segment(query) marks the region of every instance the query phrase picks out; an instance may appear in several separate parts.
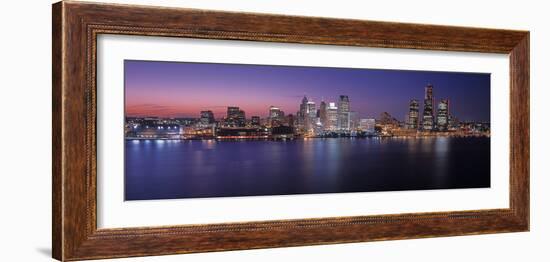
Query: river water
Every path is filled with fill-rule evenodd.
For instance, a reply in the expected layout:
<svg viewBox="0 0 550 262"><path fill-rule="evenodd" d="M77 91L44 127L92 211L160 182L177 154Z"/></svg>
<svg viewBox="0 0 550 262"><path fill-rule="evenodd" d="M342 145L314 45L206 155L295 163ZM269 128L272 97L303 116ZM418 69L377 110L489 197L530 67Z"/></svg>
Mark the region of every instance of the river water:
<svg viewBox="0 0 550 262"><path fill-rule="evenodd" d="M383 191L490 187L490 138L474 138L428 137L421 138L321 138L286 141L231 141L197 140L192 141L176 140L126 140L125 145L125 199L130 200L272 195Z"/></svg>

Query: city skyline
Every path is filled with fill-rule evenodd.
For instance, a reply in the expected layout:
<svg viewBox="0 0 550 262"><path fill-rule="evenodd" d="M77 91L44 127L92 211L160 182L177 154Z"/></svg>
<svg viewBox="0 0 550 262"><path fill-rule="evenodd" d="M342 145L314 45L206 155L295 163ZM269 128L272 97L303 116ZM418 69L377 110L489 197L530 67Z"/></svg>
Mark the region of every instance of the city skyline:
<svg viewBox="0 0 550 262"><path fill-rule="evenodd" d="M125 201L159 199L308 194L490 187L491 154L490 95L490 75L486 74L363 69L251 65L131 61L125 61L125 113L124 132L125 148L124 171Z"/></svg>
<svg viewBox="0 0 550 262"><path fill-rule="evenodd" d="M288 114L296 114L299 110L300 102L305 95L319 107L322 101L326 103L337 103L340 96L344 94L348 96L352 105L351 110L357 113L360 118L378 116L385 111L400 120L409 113L409 104L411 100L419 100L421 115L426 101L424 89L427 85L433 85L433 109L436 114L438 104L444 100L452 101L452 114L462 120L490 122L490 75L481 73L465 73L363 69L313 67L250 65L168 62L125 60L125 109L127 117L186 117L199 118L202 111L211 110L217 120L226 116L228 107L235 106L246 112L247 119L253 116L267 117L270 113L270 107L274 106Z"/></svg>

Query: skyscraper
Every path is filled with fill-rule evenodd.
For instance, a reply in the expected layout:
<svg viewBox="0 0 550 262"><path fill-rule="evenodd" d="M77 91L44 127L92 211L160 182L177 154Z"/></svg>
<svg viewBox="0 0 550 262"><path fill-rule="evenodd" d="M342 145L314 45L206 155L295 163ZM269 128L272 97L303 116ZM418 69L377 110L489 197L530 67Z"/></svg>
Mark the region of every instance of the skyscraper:
<svg viewBox="0 0 550 262"><path fill-rule="evenodd" d="M340 95L340 97L338 103L338 129L340 130L349 131L350 127L349 115L350 109L350 102L348 96L344 95Z"/></svg>
<svg viewBox="0 0 550 262"><path fill-rule="evenodd" d="M358 128L359 122L358 116L357 112L353 111L349 111L351 112L348 112L348 126L349 130L355 130Z"/></svg>
<svg viewBox="0 0 550 262"><path fill-rule="evenodd" d="M414 99L412 99L411 101L410 99L409 109L408 120L407 124L409 129L418 129L419 106L418 100Z"/></svg>
<svg viewBox="0 0 550 262"><path fill-rule="evenodd" d="M269 110L269 117L271 124L272 127L276 126L280 126L284 121L284 112L277 107L273 106L271 106Z"/></svg>
<svg viewBox="0 0 550 262"><path fill-rule="evenodd" d="M327 123L324 129L330 131L336 131L338 127L338 109L335 103L333 102L331 102L327 108Z"/></svg>
<svg viewBox="0 0 550 262"><path fill-rule="evenodd" d="M424 108L422 120L422 129L425 130L433 130L434 126L434 115L433 110L434 102L433 91L433 87L430 83L425 87Z"/></svg>
<svg viewBox="0 0 550 262"><path fill-rule="evenodd" d="M448 99L444 99L439 102L438 106L437 121L437 129L440 131L444 131L448 129L449 127L449 101Z"/></svg>
<svg viewBox="0 0 550 262"><path fill-rule="evenodd" d="M286 124L290 127L294 127L295 123L296 119L295 121L295 116L293 114L289 114L285 117L286 119Z"/></svg>
<svg viewBox="0 0 550 262"><path fill-rule="evenodd" d="M308 100L306 96L304 96L301 102L299 110L297 113L297 128L301 131L305 131L306 127L307 113L308 105L307 107Z"/></svg>
<svg viewBox="0 0 550 262"><path fill-rule="evenodd" d="M236 126L236 119L237 119L240 108L239 107L229 106L231 107L227 107L227 113L225 121L225 124L228 126Z"/></svg>
<svg viewBox="0 0 550 262"><path fill-rule="evenodd" d="M227 108L226 124L227 126L236 127L241 127L245 126L245 112L238 107L232 106Z"/></svg>
<svg viewBox="0 0 550 262"><path fill-rule="evenodd" d="M280 108L274 106L270 106L269 113L269 117L271 118L275 118L282 117L282 110L281 112Z"/></svg>
<svg viewBox="0 0 550 262"><path fill-rule="evenodd" d="M246 123L245 111L241 110L239 110L237 118L237 126L242 127L243 127L247 124Z"/></svg>
<svg viewBox="0 0 550 262"><path fill-rule="evenodd" d="M319 111L319 115L320 121L324 128L327 126L327 103L326 105L325 101L321 101Z"/></svg>
<svg viewBox="0 0 550 262"><path fill-rule="evenodd" d="M312 129L316 123L317 117L317 113L316 106L315 102L311 101L307 102L307 110L306 129L308 130Z"/></svg>
<svg viewBox="0 0 550 262"><path fill-rule="evenodd" d="M205 111L201 111L200 114L200 123L204 125L206 125L213 124L215 121L213 112L209 110Z"/></svg>
<svg viewBox="0 0 550 262"><path fill-rule="evenodd" d="M260 126L260 117L258 116L252 116L251 119L251 126Z"/></svg>

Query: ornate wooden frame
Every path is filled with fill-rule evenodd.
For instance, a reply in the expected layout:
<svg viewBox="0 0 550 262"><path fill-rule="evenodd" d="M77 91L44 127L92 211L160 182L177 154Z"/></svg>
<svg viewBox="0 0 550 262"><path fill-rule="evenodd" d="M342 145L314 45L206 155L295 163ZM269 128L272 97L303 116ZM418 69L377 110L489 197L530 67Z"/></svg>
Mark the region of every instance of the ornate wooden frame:
<svg viewBox="0 0 550 262"><path fill-rule="evenodd" d="M303 17L210 11L187 9L104 4L65 1L53 4L53 45L52 49L53 69L53 120L53 171L53 257L62 261L107 258L276 247L462 235L529 231L529 32L490 29ZM96 42L98 34L115 34L244 40L413 49L502 53L510 55L510 162L510 207L506 209L324 218L256 222L111 229L97 229L96 221Z"/></svg>

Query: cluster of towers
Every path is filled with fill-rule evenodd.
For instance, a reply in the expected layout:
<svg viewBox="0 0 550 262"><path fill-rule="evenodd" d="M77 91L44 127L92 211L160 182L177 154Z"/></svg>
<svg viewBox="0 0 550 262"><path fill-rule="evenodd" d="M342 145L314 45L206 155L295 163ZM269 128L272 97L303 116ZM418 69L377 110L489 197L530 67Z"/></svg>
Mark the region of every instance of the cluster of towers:
<svg viewBox="0 0 550 262"><path fill-rule="evenodd" d="M296 115L297 117L297 121L296 125L297 129L307 132L314 131L351 131L353 124L353 117L354 113L350 107L350 101L348 95L340 95L337 103L333 102L326 103L326 102L322 100L317 110L316 104L305 96L303 98L300 105L299 110Z"/></svg>
<svg viewBox="0 0 550 262"><path fill-rule="evenodd" d="M356 119L356 114L351 110L349 97L346 95L340 95L337 102L329 102L321 101L318 108L315 102L304 96L299 106L298 112L294 115L291 114L287 115L278 107L272 106L269 109L269 114L266 122L262 122L259 116L252 116L249 122L246 118L245 112L238 107L234 106L227 107L227 115L222 122L222 126L226 127L265 126L270 127L287 126L295 128L296 132L300 133L345 132L351 131L361 125ZM416 99L410 100L409 107L409 111L406 117L405 126L410 129L425 131L446 131L451 128L450 103L449 99L442 99L436 105L434 95L434 85L428 84L425 88L422 114L420 111L420 102ZM204 125L215 123L214 114L209 110L207 111L201 111L200 123Z"/></svg>
<svg viewBox="0 0 550 262"><path fill-rule="evenodd" d="M227 127L244 127L247 123L245 112L237 106L227 106L227 112L226 116L223 120L223 125ZM199 123L204 126L211 125L217 122L215 121L214 113L210 110L200 111ZM253 116L252 119L253 123L255 120L259 122L260 121Z"/></svg>
<svg viewBox="0 0 550 262"><path fill-rule="evenodd" d="M418 129L426 131L444 131L448 130L450 121L449 106L450 106L449 99L442 99L437 106L437 112L435 115L434 109L435 101L433 93L433 85L430 84L425 87L424 106L422 116L420 119L419 108L419 102L415 99L410 100L408 119L408 129Z"/></svg>

